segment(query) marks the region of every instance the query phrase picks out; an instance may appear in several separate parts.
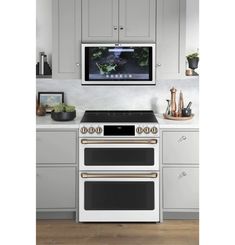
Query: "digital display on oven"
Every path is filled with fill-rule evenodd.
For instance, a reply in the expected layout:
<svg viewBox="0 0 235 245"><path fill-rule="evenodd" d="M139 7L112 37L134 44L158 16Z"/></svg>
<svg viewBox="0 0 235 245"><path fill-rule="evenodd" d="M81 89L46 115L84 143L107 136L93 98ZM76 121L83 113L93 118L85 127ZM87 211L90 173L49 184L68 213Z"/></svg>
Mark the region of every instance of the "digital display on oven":
<svg viewBox="0 0 235 245"><path fill-rule="evenodd" d="M127 125L105 125L104 128L104 136L135 136L135 126Z"/></svg>

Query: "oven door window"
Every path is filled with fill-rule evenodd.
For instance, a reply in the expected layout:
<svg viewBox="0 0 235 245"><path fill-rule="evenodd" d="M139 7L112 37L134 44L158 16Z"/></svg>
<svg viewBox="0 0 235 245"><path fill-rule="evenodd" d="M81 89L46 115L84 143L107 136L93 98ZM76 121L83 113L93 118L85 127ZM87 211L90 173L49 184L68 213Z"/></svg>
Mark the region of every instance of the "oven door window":
<svg viewBox="0 0 235 245"><path fill-rule="evenodd" d="M85 184L84 195L85 193L84 206L85 210L154 210L154 182L152 181L141 182L129 181L123 182L117 181L110 182L112 181L86 181Z"/></svg>
<svg viewBox="0 0 235 245"><path fill-rule="evenodd" d="M90 166L144 166L149 166L154 165L154 149L152 148L85 148L84 153L84 159L85 165Z"/></svg>

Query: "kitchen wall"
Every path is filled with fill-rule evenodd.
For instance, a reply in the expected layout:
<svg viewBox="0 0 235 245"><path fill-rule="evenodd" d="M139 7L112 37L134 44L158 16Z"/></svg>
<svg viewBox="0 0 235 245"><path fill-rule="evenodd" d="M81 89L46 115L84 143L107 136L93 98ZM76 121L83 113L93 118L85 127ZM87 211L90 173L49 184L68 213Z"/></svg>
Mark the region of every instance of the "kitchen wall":
<svg viewBox="0 0 235 245"><path fill-rule="evenodd" d="M183 91L186 104L189 100L193 102L193 110L197 112L198 110L198 78L192 77L193 78L178 80L170 80L158 81L157 86L124 86L126 87L116 86L112 87L108 86L81 86L81 81L77 80L65 80L43 79L37 79L37 91L64 91L66 102L77 106L78 110L97 109L152 109L158 112L164 112L166 105L166 99L171 97L169 90L173 85L179 90ZM37 58L40 51L45 51L49 56L49 62L51 65L52 35L52 0L37 0L37 53ZM186 54L196 52L199 46L198 41L198 27L199 5L199 0L187 0L186 29Z"/></svg>
<svg viewBox="0 0 235 245"><path fill-rule="evenodd" d="M161 113L165 111L166 107L166 99L170 99L170 89L173 85L179 91L181 89L184 95L185 104L190 101L194 102L192 108L194 112L198 113L198 78L192 77L193 78L178 80L166 80L157 82L157 86L82 86L80 80L63 80L41 79L37 79L37 91L61 91L65 92L65 102L75 105L78 110L98 109L102 110L109 109L152 109L157 113Z"/></svg>

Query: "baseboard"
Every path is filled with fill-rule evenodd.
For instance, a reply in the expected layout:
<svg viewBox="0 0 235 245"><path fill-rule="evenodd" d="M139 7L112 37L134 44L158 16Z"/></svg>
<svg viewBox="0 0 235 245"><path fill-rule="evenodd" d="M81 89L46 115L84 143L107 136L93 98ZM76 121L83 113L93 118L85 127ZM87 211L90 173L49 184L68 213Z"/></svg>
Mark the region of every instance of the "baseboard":
<svg viewBox="0 0 235 245"><path fill-rule="evenodd" d="M37 212L36 214L36 218L39 219L71 219L75 220L75 212Z"/></svg>
<svg viewBox="0 0 235 245"><path fill-rule="evenodd" d="M75 212L37 212L36 214L36 218L39 219L70 219L75 220L76 215ZM163 215L163 220L172 219L199 219L199 212L164 212Z"/></svg>
<svg viewBox="0 0 235 245"><path fill-rule="evenodd" d="M199 212L163 212L163 219L199 219Z"/></svg>

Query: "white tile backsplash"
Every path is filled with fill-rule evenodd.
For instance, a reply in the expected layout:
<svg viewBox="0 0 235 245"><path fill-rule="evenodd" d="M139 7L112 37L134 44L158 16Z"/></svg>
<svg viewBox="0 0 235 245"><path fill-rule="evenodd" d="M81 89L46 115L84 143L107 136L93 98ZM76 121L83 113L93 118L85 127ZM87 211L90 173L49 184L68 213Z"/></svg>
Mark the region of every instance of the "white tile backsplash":
<svg viewBox="0 0 235 245"><path fill-rule="evenodd" d="M199 97L199 82L198 78L189 78L191 79L173 80L163 80L157 82L156 86L82 86L80 80L64 80L42 79L37 79L37 91L63 91L65 94L65 102L76 106L77 110L81 111L88 110L135 110L144 110L151 109L158 113L164 112L167 106L166 99L170 99L170 89L173 85L177 90L177 101L178 99L179 91L182 90L184 96L185 106L190 101L192 101L192 109L196 114L198 111Z"/></svg>

